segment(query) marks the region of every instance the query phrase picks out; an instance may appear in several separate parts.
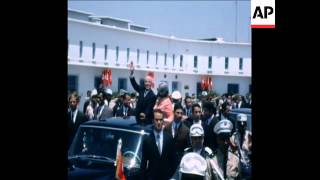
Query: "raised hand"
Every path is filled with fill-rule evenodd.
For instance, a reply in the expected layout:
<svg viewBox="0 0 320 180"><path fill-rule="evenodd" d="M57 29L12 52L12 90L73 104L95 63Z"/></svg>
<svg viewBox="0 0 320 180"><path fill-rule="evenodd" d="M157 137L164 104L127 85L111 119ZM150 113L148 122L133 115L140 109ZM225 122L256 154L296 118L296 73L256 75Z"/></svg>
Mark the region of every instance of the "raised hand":
<svg viewBox="0 0 320 180"><path fill-rule="evenodd" d="M133 75L134 71L134 67L133 62L132 60L129 65L130 75Z"/></svg>

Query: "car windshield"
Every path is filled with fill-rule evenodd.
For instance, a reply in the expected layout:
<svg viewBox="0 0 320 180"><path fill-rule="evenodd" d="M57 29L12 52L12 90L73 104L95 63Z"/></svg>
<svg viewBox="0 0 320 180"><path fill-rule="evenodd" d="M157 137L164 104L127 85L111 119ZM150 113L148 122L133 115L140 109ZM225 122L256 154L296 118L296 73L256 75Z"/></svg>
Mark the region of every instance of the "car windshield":
<svg viewBox="0 0 320 180"><path fill-rule="evenodd" d="M138 131L134 131L123 129L107 127L93 126L85 125L80 127L70 148L68 156L70 160L70 158L82 157L93 158L108 161L115 161L116 157L117 149L117 145L120 137L122 141L122 151L124 167L131 168L133 167L138 168L140 167L141 159L141 146L143 134Z"/></svg>

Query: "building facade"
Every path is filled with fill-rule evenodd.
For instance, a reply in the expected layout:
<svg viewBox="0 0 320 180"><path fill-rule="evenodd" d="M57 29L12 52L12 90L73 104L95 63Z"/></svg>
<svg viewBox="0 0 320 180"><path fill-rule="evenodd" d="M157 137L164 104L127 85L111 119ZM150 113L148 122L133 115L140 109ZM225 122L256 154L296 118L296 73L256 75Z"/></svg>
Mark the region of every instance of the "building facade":
<svg viewBox="0 0 320 180"><path fill-rule="evenodd" d="M132 92L134 91L130 83L128 66L132 60L135 66L135 76L137 81L141 81L148 71L154 72L155 76L155 88L160 81L168 81L170 93L174 90L179 90L183 96L187 93L192 94L199 94L201 90L200 88L201 76L206 75L212 78L213 86L212 90L219 94L230 92L237 93L244 95L251 91L251 44L247 43L233 43L225 42L219 38L215 41L183 39L174 37L148 33L146 27L132 23L132 21L109 17L95 16L90 13L68 9L68 91L77 90L82 97L86 95L87 90L91 90L99 85L101 78L102 71L106 68L112 69L112 84L111 88L115 93L122 89ZM81 99L80 106L84 103L84 98Z"/></svg>

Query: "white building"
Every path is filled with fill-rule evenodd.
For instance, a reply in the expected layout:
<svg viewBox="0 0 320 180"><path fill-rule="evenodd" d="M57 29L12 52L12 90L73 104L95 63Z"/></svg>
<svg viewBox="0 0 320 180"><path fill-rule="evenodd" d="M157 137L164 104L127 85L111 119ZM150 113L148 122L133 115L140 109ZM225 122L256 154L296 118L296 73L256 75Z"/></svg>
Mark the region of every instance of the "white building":
<svg viewBox="0 0 320 180"><path fill-rule="evenodd" d="M224 42L220 37L217 41L207 40L195 40L170 37L146 32L147 27L132 23L132 21L110 17L95 16L90 13L68 9L68 90L77 90L82 97L86 97L86 92L98 86L103 69L107 67L112 69L112 75L113 81L111 89L116 93L120 89L125 89L131 92L134 92L129 80L128 64L132 61L136 65L135 72L136 81L140 81L145 76L146 72L151 71L155 72L155 87L162 80L168 81L170 93L177 88L184 96L187 92L191 95L200 93L200 83L202 75L210 75L213 80L213 91L221 94L232 91L244 95L251 91L251 44L245 43L234 43ZM84 102L84 98L81 97L80 108ZM187 84L190 89L183 89Z"/></svg>

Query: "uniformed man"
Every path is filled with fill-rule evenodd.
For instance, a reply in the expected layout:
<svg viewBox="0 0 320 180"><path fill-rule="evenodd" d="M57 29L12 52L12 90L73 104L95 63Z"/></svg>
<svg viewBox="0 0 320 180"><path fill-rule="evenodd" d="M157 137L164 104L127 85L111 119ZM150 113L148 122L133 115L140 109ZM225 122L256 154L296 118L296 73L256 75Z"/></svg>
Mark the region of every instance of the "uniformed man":
<svg viewBox="0 0 320 180"><path fill-rule="evenodd" d="M185 156L188 153L196 153L203 157L206 160L208 168L207 167L205 178L206 180L210 180L212 179L212 175L211 175L213 171L211 166L210 159L213 158L214 155L209 147L205 147L203 146L204 140L204 130L201 124L193 124L190 128L190 134L189 132L191 147L185 149L184 152ZM180 175L178 171L179 169L179 167L178 167L172 179L174 179L178 180L180 177Z"/></svg>
<svg viewBox="0 0 320 180"><path fill-rule="evenodd" d="M237 153L233 152L230 147L230 139L233 128L233 125L231 121L227 119L225 119L220 121L215 125L214 129L214 133L216 133L217 137L217 148L215 152L215 155L212 160L211 160L214 172L213 171L213 176L219 177L223 176L224 179L229 180L238 179L240 176L239 170L240 168L240 162Z"/></svg>
<svg viewBox="0 0 320 180"><path fill-rule="evenodd" d="M179 173L180 171L180 179L178 180L205 180L206 178L206 172L208 167L207 164L206 160L200 155L198 153L194 153L192 152L184 155L181 161L180 166Z"/></svg>
<svg viewBox="0 0 320 180"><path fill-rule="evenodd" d="M252 139L252 135L251 131L247 130L247 115L243 114L238 114L237 117L237 129L236 131L231 138L231 144L235 147L240 159L241 165L241 175L243 179L250 179L251 177L251 158L250 160L251 153Z"/></svg>

